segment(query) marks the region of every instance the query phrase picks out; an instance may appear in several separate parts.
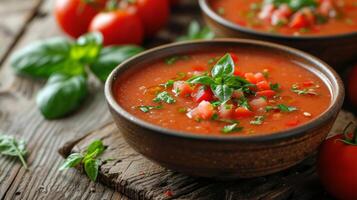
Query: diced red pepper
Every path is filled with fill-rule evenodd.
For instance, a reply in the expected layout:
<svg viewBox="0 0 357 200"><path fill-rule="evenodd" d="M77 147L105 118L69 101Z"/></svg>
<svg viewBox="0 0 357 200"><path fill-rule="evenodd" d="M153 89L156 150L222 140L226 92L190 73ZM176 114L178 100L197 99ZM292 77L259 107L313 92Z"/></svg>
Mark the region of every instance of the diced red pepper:
<svg viewBox="0 0 357 200"><path fill-rule="evenodd" d="M314 85L314 81L306 81L301 84L305 87L310 87Z"/></svg>
<svg viewBox="0 0 357 200"><path fill-rule="evenodd" d="M297 29L302 28L308 26L309 24L307 20L307 19L302 12L296 12L293 16L291 21L289 25L292 28L299 28Z"/></svg>
<svg viewBox="0 0 357 200"><path fill-rule="evenodd" d="M292 120L291 120L287 122L286 121L286 125L292 127L296 126L300 123L298 119L294 119Z"/></svg>
<svg viewBox="0 0 357 200"><path fill-rule="evenodd" d="M234 116L237 118L242 118L254 116L254 112L251 111L243 107L239 107L235 109Z"/></svg>
<svg viewBox="0 0 357 200"><path fill-rule="evenodd" d="M256 84L258 89L258 90L262 91L263 90L269 90L270 88L270 86L268 82L266 81L261 81Z"/></svg>
<svg viewBox="0 0 357 200"><path fill-rule="evenodd" d="M174 82L173 86L173 90L178 96L185 97L189 95L192 91L192 87L185 81L178 81Z"/></svg>
<svg viewBox="0 0 357 200"><path fill-rule="evenodd" d="M264 97L262 96L269 98L274 97L276 94L276 92L272 90L263 90L265 91L260 91L256 93L257 96Z"/></svg>
<svg viewBox="0 0 357 200"><path fill-rule="evenodd" d="M234 53L229 53L232 58L232 61L233 59L234 63L237 63L239 59L238 60L238 56Z"/></svg>
<svg viewBox="0 0 357 200"><path fill-rule="evenodd" d="M198 103L200 103L202 101L212 101L214 99L214 95L210 88L202 85L196 87L194 91L193 91L191 95L194 101Z"/></svg>
<svg viewBox="0 0 357 200"><path fill-rule="evenodd" d="M234 73L235 76L239 76L243 77L244 74L240 71L239 72L239 68L237 67L235 67L233 75Z"/></svg>
<svg viewBox="0 0 357 200"><path fill-rule="evenodd" d="M191 68L195 71L205 71L205 67L201 65L196 65Z"/></svg>

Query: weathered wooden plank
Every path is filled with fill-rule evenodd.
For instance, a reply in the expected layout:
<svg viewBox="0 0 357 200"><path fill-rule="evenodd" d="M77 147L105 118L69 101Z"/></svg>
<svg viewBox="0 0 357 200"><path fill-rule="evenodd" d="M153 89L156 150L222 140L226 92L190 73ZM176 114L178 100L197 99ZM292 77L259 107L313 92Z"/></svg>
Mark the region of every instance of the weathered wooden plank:
<svg viewBox="0 0 357 200"><path fill-rule="evenodd" d="M65 172L58 172L59 166L63 161L56 151L66 140L79 136L84 133L97 128L109 122L110 118L104 99L102 85L95 81L91 81L90 88L91 95L80 110L73 115L61 120L51 121L44 120L35 105L34 98L36 93L44 82L31 80L25 77L16 76L10 66L8 55L0 69L0 131L27 139L29 152L28 159L30 171L25 171L15 159L0 157L0 199L118 199L122 198L120 194L98 183L92 183L88 179L72 170ZM19 49L33 41L61 34L57 27L51 14L53 0L46 0L32 20L27 23L21 38L17 40L14 49ZM185 11L192 11L195 7L189 6L187 10L183 8L174 11L172 22L168 28L173 28L172 32L165 30L159 33L157 38L146 42L148 46L152 46L170 41L178 34L182 33L190 20L190 14ZM194 12L195 17L199 12ZM179 17L185 14L183 18Z"/></svg>
<svg viewBox="0 0 357 200"><path fill-rule="evenodd" d="M95 131L90 133L85 137L75 141L66 143L60 150L61 155L67 156L71 152L79 152L87 147L90 142L95 139L101 139L107 147L107 149L102 156L103 161L111 157L112 160L103 164L100 168L99 180L110 187L114 188L131 198L136 199L169 199L173 198L186 199L266 199L272 200L289 199L300 199L304 200L313 199L332 199L324 191L319 183L315 170L315 156L312 156L300 164L285 171L264 177L260 177L251 179L244 179L228 182L219 182L212 180L187 176L182 174L165 169L153 163L131 149L126 143L113 122ZM356 120L353 114L343 111L342 110L330 134L341 133L347 122ZM168 195L167 191L171 191L172 195Z"/></svg>

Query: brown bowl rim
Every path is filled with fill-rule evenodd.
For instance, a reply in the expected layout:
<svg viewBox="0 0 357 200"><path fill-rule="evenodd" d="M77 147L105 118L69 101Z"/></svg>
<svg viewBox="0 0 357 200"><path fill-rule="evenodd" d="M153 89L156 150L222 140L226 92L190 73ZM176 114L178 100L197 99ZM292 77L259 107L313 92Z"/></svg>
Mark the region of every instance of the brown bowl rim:
<svg viewBox="0 0 357 200"><path fill-rule="evenodd" d="M294 137L306 134L310 130L316 128L325 123L340 111L344 98L344 86L338 74L327 64L321 60L311 55L296 49L282 45L263 41L244 39L215 39L213 40L201 40L173 43L160 46L147 50L129 59L117 66L108 77L105 83L104 91L106 100L110 108L130 122L150 130L155 133L162 134L167 136L176 137L183 139L200 140L215 142L251 142L255 143L264 142L276 141ZM336 86L336 90L329 89L331 94L331 102L328 108L316 118L307 123L297 127L264 135L252 135L244 136L240 135L230 136L208 135L202 135L183 131L179 131L158 126L145 121L136 117L128 112L117 103L113 96L113 84L118 75L117 71L124 67L130 68L130 64L136 60L141 59L141 57L153 54L158 51L170 51L170 49L180 46L201 45L207 45L206 43L216 44L221 42L223 47L225 43L236 43L241 44L243 43L276 49L301 58L322 68L324 70L316 69L316 71L328 73L328 75L322 75Z"/></svg>
<svg viewBox="0 0 357 200"><path fill-rule="evenodd" d="M340 39L352 37L356 37L357 35L357 31L345 33L328 35L306 35L294 36L279 34L275 34L267 32L254 30L254 29L244 27L234 23L222 17L213 10L212 10L207 1L209 0L198 0L199 5L201 10L209 17L217 23L223 26L233 30L238 31L256 36L265 37L273 39L296 40L294 41L309 40L317 40Z"/></svg>

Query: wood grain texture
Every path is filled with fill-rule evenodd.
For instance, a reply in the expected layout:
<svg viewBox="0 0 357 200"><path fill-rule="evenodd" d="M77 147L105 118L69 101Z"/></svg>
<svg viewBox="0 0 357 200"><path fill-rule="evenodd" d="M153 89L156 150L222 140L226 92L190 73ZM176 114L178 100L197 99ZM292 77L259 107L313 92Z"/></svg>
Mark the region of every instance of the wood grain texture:
<svg viewBox="0 0 357 200"><path fill-rule="evenodd" d="M101 139L107 148L103 155L101 156L102 160L112 159L104 163L100 168L99 180L106 185L113 188L118 191L133 199L237 199L270 199L277 200L300 199L305 200L312 199L333 199L325 193L318 180L315 170L315 156L312 156L298 165L282 172L264 177L249 179L244 179L228 182L219 182L212 180L187 176L182 174L165 169L148 160L130 148L121 135L117 133L118 130L114 123L110 123L95 131L91 132L86 136L72 141L65 144L59 151L64 157L68 156L71 152L81 152L95 139ZM349 121L356 121L355 117L350 113L342 111L339 115L331 131L330 136L341 132ZM172 196L167 194L167 191L172 192Z"/></svg>
<svg viewBox="0 0 357 200"><path fill-rule="evenodd" d="M99 183L92 183L84 176L72 170L65 172L59 172L58 169L63 160L56 151L66 141L72 138L78 137L87 132L107 124L111 119L104 98L102 84L92 79L90 83L90 96L79 111L64 119L53 121L48 121L43 118L35 105L34 98L37 92L43 85L43 81L35 81L25 77L17 76L10 67L9 58L13 52L36 40L54 36L63 35L56 25L51 12L55 0L0 0L0 107L0 132L23 138L28 141L28 147L29 153L27 159L31 170L25 171L17 160L0 156L0 199L105 199L127 199L119 193ZM194 17L198 17L197 7L194 6L195 2L189 0L182 6L173 11L172 19L166 29L162 30L154 39L145 41L147 48L171 41L184 32L189 21Z"/></svg>

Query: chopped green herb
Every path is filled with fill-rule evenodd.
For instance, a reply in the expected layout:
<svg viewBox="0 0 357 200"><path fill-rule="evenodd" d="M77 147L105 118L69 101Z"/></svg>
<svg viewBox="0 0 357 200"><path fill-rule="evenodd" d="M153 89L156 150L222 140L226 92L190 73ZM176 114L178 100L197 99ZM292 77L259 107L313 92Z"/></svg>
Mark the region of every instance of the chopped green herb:
<svg viewBox="0 0 357 200"><path fill-rule="evenodd" d="M270 87L271 89L277 92L280 92L281 91L280 84L277 83L273 84L271 82Z"/></svg>
<svg viewBox="0 0 357 200"><path fill-rule="evenodd" d="M168 92L164 91L159 93L158 93L156 97L152 100L157 103L162 102L164 102L170 104L175 103L176 101Z"/></svg>
<svg viewBox="0 0 357 200"><path fill-rule="evenodd" d="M250 110L250 106L248 102L248 99L247 98L243 96L244 97L239 98L238 101L238 105L241 107L243 107L249 110Z"/></svg>
<svg viewBox="0 0 357 200"><path fill-rule="evenodd" d="M172 87L175 81L173 80L168 80L166 83L162 84L159 85L162 86L166 89Z"/></svg>
<svg viewBox="0 0 357 200"><path fill-rule="evenodd" d="M138 107L142 112L146 113L150 111L150 110L157 109L161 109L164 107L161 105L157 106L138 106Z"/></svg>
<svg viewBox="0 0 357 200"><path fill-rule="evenodd" d="M301 33L306 33L310 32L310 29L305 27L304 28L300 28L299 31Z"/></svg>
<svg viewBox="0 0 357 200"><path fill-rule="evenodd" d="M312 95L317 95L317 94L314 88L309 88L299 89L298 85L297 84L293 84L291 88L291 91L299 95L307 95L305 94Z"/></svg>
<svg viewBox="0 0 357 200"><path fill-rule="evenodd" d="M254 120L250 121L250 124L255 125L261 125L263 122L265 118L264 116L256 116L255 115Z"/></svg>
<svg viewBox="0 0 357 200"><path fill-rule="evenodd" d="M181 107L183 108L179 108L178 111L178 112L182 113L186 113L187 112L187 108Z"/></svg>
<svg viewBox="0 0 357 200"><path fill-rule="evenodd" d="M272 110L280 110L282 112L292 112L298 110L298 108L292 106L288 106L283 104L279 104L276 106L267 106L266 105L265 110L268 112Z"/></svg>
<svg viewBox="0 0 357 200"><path fill-rule="evenodd" d="M181 80L185 78L186 77L186 73L182 72L178 72L177 75L176 80Z"/></svg>
<svg viewBox="0 0 357 200"><path fill-rule="evenodd" d="M219 119L219 115L216 113L214 113L211 118L213 120L218 120Z"/></svg>
<svg viewBox="0 0 357 200"><path fill-rule="evenodd" d="M25 158L27 153L26 146L26 142L23 140L18 140L13 137L14 136L2 135L0 132L0 154L3 155L9 156L16 157L20 160L25 169L27 170L28 168Z"/></svg>
<svg viewBox="0 0 357 200"><path fill-rule="evenodd" d="M238 123L234 123L230 125L228 125L223 127L221 131L224 133L228 133L237 132L241 131L243 128L244 127L240 127L239 128Z"/></svg>
<svg viewBox="0 0 357 200"><path fill-rule="evenodd" d="M223 103L219 101L216 101L211 103L213 105L211 106L217 107L221 105Z"/></svg>

